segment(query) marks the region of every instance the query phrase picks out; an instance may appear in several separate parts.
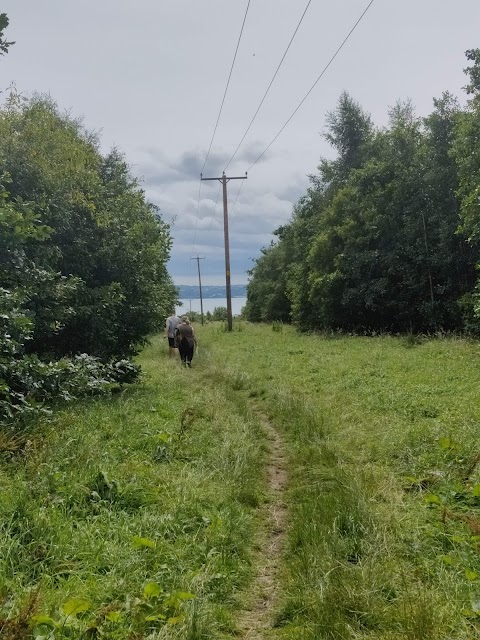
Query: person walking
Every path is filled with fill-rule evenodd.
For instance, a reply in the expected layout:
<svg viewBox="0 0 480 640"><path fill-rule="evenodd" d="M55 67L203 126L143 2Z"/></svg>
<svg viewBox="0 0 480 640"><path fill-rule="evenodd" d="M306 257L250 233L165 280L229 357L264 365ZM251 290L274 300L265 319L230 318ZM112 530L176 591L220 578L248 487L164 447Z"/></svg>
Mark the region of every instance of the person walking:
<svg viewBox="0 0 480 640"><path fill-rule="evenodd" d="M183 366L191 368L191 365L196 345L196 339L194 331L189 319L187 316L183 316L179 325L176 330L177 342L181 360Z"/></svg>
<svg viewBox="0 0 480 640"><path fill-rule="evenodd" d="M167 339L168 337L169 351L169 357L174 357L176 345L175 341L176 337L176 330L181 323L181 319L177 316L174 308L171 314L166 320L165 329Z"/></svg>

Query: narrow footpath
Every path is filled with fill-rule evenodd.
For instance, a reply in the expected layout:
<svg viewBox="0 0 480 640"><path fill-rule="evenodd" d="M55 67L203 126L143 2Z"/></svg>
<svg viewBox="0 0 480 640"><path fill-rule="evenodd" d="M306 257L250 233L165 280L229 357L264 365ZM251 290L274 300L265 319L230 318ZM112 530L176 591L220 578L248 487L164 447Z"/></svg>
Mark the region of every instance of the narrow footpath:
<svg viewBox="0 0 480 640"><path fill-rule="evenodd" d="M273 424L263 413L255 412L267 436L268 442L268 462L266 467L267 485L267 497L259 515L259 521L263 524L258 535L256 559L257 573L250 590L251 594L247 607L239 616L239 625L240 637L246 640L261 640L269 637L274 624L275 617L279 604L279 572L285 544L287 517L287 511L285 501L285 493L287 481L285 446L282 438Z"/></svg>

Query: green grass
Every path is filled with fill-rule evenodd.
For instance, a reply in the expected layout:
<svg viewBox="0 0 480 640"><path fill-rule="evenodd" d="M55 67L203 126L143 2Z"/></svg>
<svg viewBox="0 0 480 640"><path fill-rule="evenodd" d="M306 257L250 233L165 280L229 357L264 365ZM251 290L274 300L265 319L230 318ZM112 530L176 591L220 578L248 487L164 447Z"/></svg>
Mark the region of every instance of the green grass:
<svg viewBox="0 0 480 640"><path fill-rule="evenodd" d="M274 631L267 637L279 640L468 640L480 637L480 348L478 343L455 339L421 340L298 335L291 327L238 324L230 335L220 323L197 328L202 352L190 372L167 358L164 342L158 339L138 358L145 372L144 381L113 397L87 401L56 410L51 419L35 425L21 451L6 453L0 464L0 619L3 623L2 638L85 638L190 640L235 638L237 612L253 583L258 505L264 500L263 473L266 440L255 417L255 408L268 415L284 438L288 458L289 482L286 498L289 509L288 539L280 573L282 596ZM40 614L50 617L46 625L34 624Z"/></svg>
<svg viewBox="0 0 480 640"><path fill-rule="evenodd" d="M0 625L2 638L145 638L218 638L234 629L232 614L236 606L236 594L248 581L251 574L252 514L261 494L263 478L261 474L263 436L257 425L226 398L222 388L210 384L205 370L182 370L177 361L167 359L164 343L158 339L138 358L145 372L144 381L111 398L86 401L56 411L50 421L35 426L25 450L2 460L0 467Z"/></svg>
<svg viewBox="0 0 480 640"><path fill-rule="evenodd" d="M304 640L366 638L388 640L463 639L480 637L480 497L479 420L480 349L477 343L454 339L424 340L415 344L405 338L379 337L374 338L301 336L288 327L246 325L243 332L226 335L214 327L208 329L214 334L212 361L230 371L230 380L244 379L243 388L282 429L290 456L290 526L288 547L284 560L284 597L274 638Z"/></svg>

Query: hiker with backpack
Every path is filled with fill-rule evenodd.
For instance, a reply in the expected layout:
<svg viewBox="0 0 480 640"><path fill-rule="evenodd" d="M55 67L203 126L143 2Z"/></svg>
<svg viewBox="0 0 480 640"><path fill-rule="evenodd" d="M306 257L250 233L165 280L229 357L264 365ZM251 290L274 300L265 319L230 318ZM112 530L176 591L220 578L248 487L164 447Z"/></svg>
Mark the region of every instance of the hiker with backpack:
<svg viewBox="0 0 480 640"><path fill-rule="evenodd" d="M191 365L196 345L196 339L194 331L189 319L187 316L183 316L176 330L176 343L179 350L181 361L183 366L191 368Z"/></svg>

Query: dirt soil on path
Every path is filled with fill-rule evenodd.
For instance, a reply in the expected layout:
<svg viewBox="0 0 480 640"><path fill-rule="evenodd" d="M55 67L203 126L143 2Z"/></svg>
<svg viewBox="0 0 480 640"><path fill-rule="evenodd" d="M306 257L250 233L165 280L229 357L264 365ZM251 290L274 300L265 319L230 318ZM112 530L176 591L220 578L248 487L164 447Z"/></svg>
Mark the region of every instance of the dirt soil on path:
<svg viewBox="0 0 480 640"><path fill-rule="evenodd" d="M246 609L241 612L238 624L241 638L245 640L260 640L269 636L269 632L273 627L275 615L278 609L279 591L278 576L285 543L287 515L287 511L284 499L287 480L285 449L283 440L273 424L264 414L257 412L258 417L267 436L269 449L266 470L268 492L266 502L261 508L259 519L263 524L259 536L255 561L257 568L257 574L251 587L251 595Z"/></svg>

